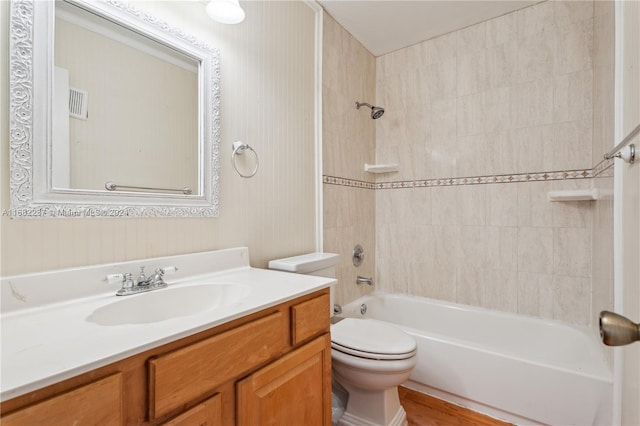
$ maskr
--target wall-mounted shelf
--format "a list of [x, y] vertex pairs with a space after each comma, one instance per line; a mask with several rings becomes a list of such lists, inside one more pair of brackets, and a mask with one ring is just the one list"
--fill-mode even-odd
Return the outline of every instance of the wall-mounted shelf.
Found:
[[596, 187], [591, 189], [573, 190], [566, 190], [552, 191], [548, 192], [548, 200], [552, 202], [581, 201], [592, 201], [597, 200], [601, 197], [599, 191]]
[[373, 173], [377, 174], [384, 173], [389, 173], [398, 172], [398, 164], [369, 164], [365, 163], [364, 168], [365, 172]]

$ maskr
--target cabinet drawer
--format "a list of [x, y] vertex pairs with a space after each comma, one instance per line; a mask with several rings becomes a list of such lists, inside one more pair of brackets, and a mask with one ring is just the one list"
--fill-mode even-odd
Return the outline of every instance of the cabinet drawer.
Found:
[[216, 394], [215, 396], [198, 405], [167, 422], [162, 425], [164, 426], [222, 426], [222, 404], [220, 394]]
[[286, 316], [281, 312], [276, 312], [265, 317], [167, 354], [158, 357], [149, 361], [150, 377], [149, 395], [150, 415], [151, 419], [164, 415], [179, 407], [196, 399], [213, 390], [220, 385], [247, 372], [254, 367], [283, 352], [287, 346], [288, 337], [286, 333]]
[[329, 330], [329, 322], [330, 318], [329, 311], [330, 298], [327, 293], [291, 307], [292, 337], [292, 344], [296, 345], [312, 337], [320, 334]]
[[4, 426], [45, 425], [55, 425], [59, 426], [70, 425], [123, 425], [123, 417], [122, 375], [118, 373], [20, 410], [2, 417], [0, 423]]

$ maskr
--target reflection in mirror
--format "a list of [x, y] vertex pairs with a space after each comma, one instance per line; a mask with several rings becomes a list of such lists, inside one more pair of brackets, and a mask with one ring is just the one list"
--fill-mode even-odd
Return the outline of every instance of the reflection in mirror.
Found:
[[64, 2], [57, 1], [55, 8], [53, 125], [52, 140], [52, 179], [54, 188], [105, 190], [105, 182], [112, 181], [119, 185], [154, 188], [191, 188], [194, 194], [199, 194], [198, 175], [198, 61], [128, 29]]
[[[118, 216], [218, 216], [219, 72], [219, 51], [185, 32], [127, 4], [112, 1], [58, 0], [54, 2], [16, 0], [11, 3], [10, 85], [11, 143], [10, 159], [12, 215], [16, 217], [111, 216], [115, 210]], [[114, 183], [108, 191], [105, 186], [108, 182]]]

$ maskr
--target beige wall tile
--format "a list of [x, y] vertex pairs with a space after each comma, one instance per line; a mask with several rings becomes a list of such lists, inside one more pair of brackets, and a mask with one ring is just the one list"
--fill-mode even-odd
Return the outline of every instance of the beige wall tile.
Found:
[[555, 24], [560, 27], [593, 18], [594, 14], [594, 10], [601, 2], [577, 1], [554, 1], [552, 2], [554, 10]]
[[516, 15], [513, 13], [509, 13], [487, 21], [485, 22], [486, 34], [486, 46], [491, 47], [507, 43], [517, 38], [517, 28]]
[[496, 271], [499, 270], [513, 271], [518, 272], [518, 228], [514, 227], [487, 227], [487, 246], [486, 265], [488, 269]]
[[461, 137], [483, 133], [485, 124], [484, 93], [480, 92], [467, 96], [458, 97], [457, 102], [457, 136]]
[[488, 133], [486, 136], [487, 160], [487, 169], [490, 174], [495, 175], [516, 173], [519, 169], [516, 167], [517, 161], [516, 147], [512, 137], [512, 130], [504, 130], [493, 133]]
[[583, 325], [589, 325], [590, 321], [589, 301], [590, 297], [590, 279], [555, 275], [553, 282], [554, 301], [553, 310], [553, 318], [558, 320], [570, 322]]
[[488, 255], [487, 250], [488, 240], [487, 242], [488, 232], [488, 228], [481, 226], [461, 226], [459, 237], [460, 239], [457, 243], [457, 265], [466, 265], [477, 269], [481, 269], [486, 267]]
[[464, 54], [457, 55], [457, 65], [456, 69], [457, 75], [457, 96], [465, 96], [483, 91], [487, 89], [489, 84], [489, 78], [487, 70], [486, 49]]
[[513, 129], [511, 132], [511, 139], [515, 148], [515, 170], [518, 172], [532, 172], [544, 170], [544, 160], [545, 156], [543, 135], [543, 129], [540, 125], [533, 127], [528, 127]]
[[457, 150], [456, 169], [455, 176], [461, 177], [468, 176], [480, 176], [486, 174], [488, 159], [488, 155], [487, 142], [484, 134], [477, 134], [457, 138]]
[[518, 226], [518, 193], [516, 184], [493, 184], [487, 186], [486, 210], [487, 224], [493, 226]]
[[518, 46], [517, 67], [515, 78], [515, 82], [522, 83], [542, 79], [550, 78], [554, 72], [556, 45], [557, 47], [557, 36], [555, 28], [552, 27], [519, 40]]
[[541, 32], [553, 27], [555, 25], [554, 18], [554, 7], [552, 2], [543, 2], [536, 5], [514, 12], [514, 16], [517, 22], [518, 38], [525, 38]]
[[550, 275], [554, 273], [554, 260], [553, 256], [554, 242], [554, 234], [552, 229], [546, 228], [540, 228], [518, 227], [518, 271]]
[[553, 242], [554, 274], [567, 276], [591, 278], [591, 229], [583, 228], [557, 228], [553, 230]]
[[553, 123], [553, 81], [550, 79], [541, 79], [525, 83], [520, 84], [511, 88], [511, 113], [510, 117], [513, 128], [517, 128], [537, 126]]
[[584, 71], [580, 71], [555, 77], [554, 82], [554, 111], [553, 118], [555, 123], [570, 121], [587, 120], [591, 119], [593, 112], [593, 103], [592, 99], [593, 95], [593, 71], [590, 69]]
[[426, 72], [426, 81], [429, 85], [430, 95], [430, 101], [445, 99], [454, 99], [457, 95], [457, 61], [455, 56], [446, 58], [441, 61], [428, 64], [424, 69]]
[[[572, 202], [556, 202], [550, 203], [552, 216], [552, 223], [554, 227], [581, 228], [591, 229], [592, 225], [592, 216], [594, 209], [592, 202], [578, 201]], [[576, 180], [571, 182], [562, 181], [552, 182], [552, 190], [590, 189], [594, 183], [590, 180]]]
[[485, 302], [484, 298], [485, 276], [485, 270], [481, 268], [476, 268], [465, 263], [458, 264], [457, 275], [457, 285], [456, 302], [469, 305], [484, 306]]
[[472, 185], [470, 186], [463, 186], [456, 191], [458, 210], [458, 218], [457, 223], [464, 225], [484, 226], [486, 223], [486, 209], [481, 208], [486, 205], [486, 185]]
[[493, 134], [510, 129], [511, 125], [510, 120], [510, 90], [507, 88], [498, 88], [484, 92], [484, 134]]
[[518, 58], [519, 44], [517, 39], [511, 39], [510, 41], [487, 49], [486, 53], [487, 81], [487, 85], [489, 89], [498, 88], [506, 88], [512, 86], [517, 80], [518, 74]]
[[456, 188], [450, 187], [436, 187], [431, 189], [431, 193], [432, 223], [435, 225], [458, 225], [458, 200]]
[[592, 137], [592, 128], [591, 119], [575, 121], [555, 124], [543, 127], [543, 166], [544, 170], [573, 170], [589, 168], [592, 163], [592, 153], [590, 148]]
[[431, 124], [431, 137], [434, 142], [447, 141], [455, 140], [457, 129], [457, 106], [456, 99], [447, 99], [445, 100], [437, 100], [431, 103], [431, 111], [432, 115]]
[[518, 274], [516, 270], [493, 269], [487, 269], [485, 272], [484, 295], [484, 305], [486, 308], [509, 312], [518, 313]]
[[457, 53], [457, 36], [455, 32], [453, 32], [425, 41], [425, 48], [428, 64], [441, 62], [447, 58], [456, 57]]
[[557, 74], [565, 74], [589, 69], [592, 67], [593, 45], [593, 19], [589, 19], [558, 27], [558, 39], [555, 65]]
[[548, 319], [554, 319], [554, 304], [553, 275], [518, 271], [518, 313], [525, 315], [530, 315]]
[[484, 49], [486, 45], [486, 22], [482, 22], [454, 32], [456, 39], [457, 55], [459, 56], [477, 52]]
[[529, 183], [517, 183], [518, 213], [518, 225], [521, 227], [553, 227], [553, 207], [547, 198], [547, 194], [552, 188], [552, 182], [533, 182]]

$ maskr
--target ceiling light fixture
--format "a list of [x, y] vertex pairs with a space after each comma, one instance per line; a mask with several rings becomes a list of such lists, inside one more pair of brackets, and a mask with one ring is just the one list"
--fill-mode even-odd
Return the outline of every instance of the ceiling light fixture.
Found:
[[245, 12], [239, 4], [239, 0], [211, 0], [206, 7], [207, 14], [215, 21], [226, 24], [236, 24], [242, 22], [245, 18]]

